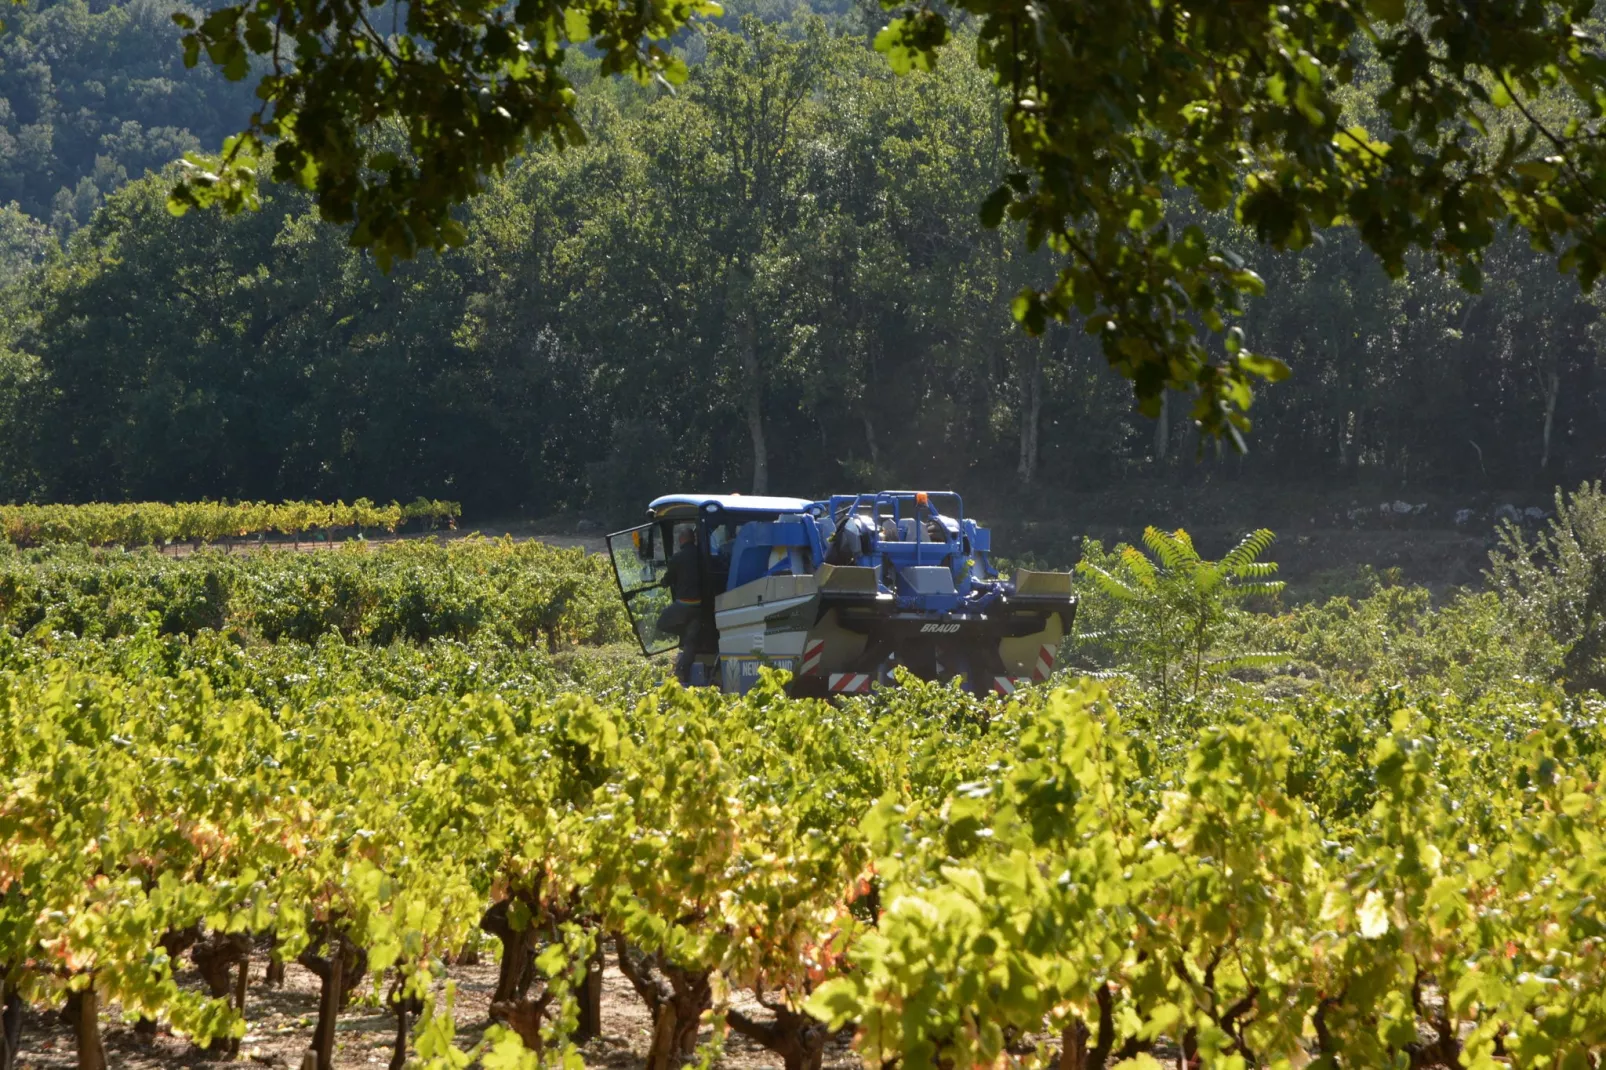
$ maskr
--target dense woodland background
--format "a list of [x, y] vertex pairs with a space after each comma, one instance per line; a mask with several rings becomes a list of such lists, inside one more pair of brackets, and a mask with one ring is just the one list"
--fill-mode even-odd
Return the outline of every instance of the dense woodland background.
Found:
[[[36, 1], [8, 10], [0, 44], [0, 497], [17, 500], [369, 497], [461, 499], [471, 516], [577, 514], [617, 521], [660, 492], [687, 487], [819, 494], [870, 485], [954, 485], [996, 512], [1045, 510], [1067, 495], [1232, 484], [1346, 524], [1384, 500], [1428, 501], [1445, 522], [1457, 506], [1546, 500], [1552, 487], [1599, 476], [1606, 451], [1600, 303], [1517, 235], [1500, 241], [1476, 296], [1424, 268], [1392, 283], [1350, 233], [1333, 232], [1311, 253], [1281, 256], [1238, 243], [1268, 286], [1243, 323], [1254, 347], [1288, 361], [1294, 377], [1259, 394], [1247, 457], [1200, 449], [1177, 397], [1159, 422], [1142, 418], [1090, 339], [1061, 326], [1033, 340], [1011, 321], [1012, 294], [1049, 271], [1014, 232], [981, 227], [977, 209], [1008, 165], [995, 92], [959, 40], [936, 75], [895, 76], [868, 45], [875, 6], [730, 7], [722, 27], [682, 40], [695, 71], [681, 92], [582, 78], [586, 147], [531, 153], [466, 212], [467, 245], [382, 273], [292, 191], [273, 190], [260, 213], [169, 215], [162, 167], [184, 150], [211, 150], [250, 113], [250, 92], [203, 67], [186, 71], [165, 0]], [[1370, 99], [1362, 86], [1351, 105], [1365, 121]]]

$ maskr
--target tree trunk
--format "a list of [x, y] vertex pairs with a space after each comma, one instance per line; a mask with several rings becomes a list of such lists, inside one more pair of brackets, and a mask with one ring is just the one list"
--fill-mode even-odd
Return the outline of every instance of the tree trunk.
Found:
[[1544, 415], [1542, 435], [1542, 454], [1540, 468], [1542, 472], [1548, 471], [1551, 449], [1555, 414], [1560, 392], [1560, 375], [1553, 371], [1541, 379], [1544, 392]]
[[318, 1018], [315, 1030], [312, 1049], [317, 1058], [317, 1070], [334, 1070], [333, 1056], [336, 1027], [342, 999], [344, 979], [345, 942], [343, 936], [337, 933], [331, 939], [331, 952], [327, 972], [322, 978]]
[[757, 353], [755, 331], [749, 311], [744, 310], [739, 328], [739, 345], [743, 376], [745, 380], [744, 409], [753, 452], [753, 472], [752, 493], [756, 495], [767, 494], [769, 489], [767, 446], [763, 417], [763, 385]]
[[407, 1060], [409, 1032], [407, 1022], [408, 1014], [406, 1010], [398, 1008], [396, 1015], [396, 1033], [393, 1046], [393, 1053], [387, 1070], [403, 1070]]
[[[244, 942], [244, 950], [239, 958], [233, 996], [234, 1007], [243, 1022], [245, 1018], [245, 1008], [250, 978], [250, 941], [247, 937]], [[225, 1043], [223, 1050], [231, 1057], [238, 1055], [241, 1036], [231, 1036]]]
[[727, 1020], [733, 1030], [781, 1056], [786, 1070], [820, 1070], [827, 1033], [825, 1025], [806, 1014], [800, 1014], [784, 1006], [771, 1006], [771, 1010], [777, 1016], [773, 1022], [760, 1022], [733, 1008], [727, 1012]]
[[264, 983], [273, 987], [282, 987], [285, 982], [285, 964], [279, 949], [279, 944], [276, 934], [270, 932], [270, 950], [264, 976]]
[[201, 928], [199, 924], [189, 926], [183, 929], [167, 930], [159, 940], [159, 944], [168, 955], [170, 960], [175, 960], [184, 952], [192, 947], [201, 937]]
[[1033, 483], [1038, 460], [1040, 419], [1042, 400], [1042, 361], [1038, 346], [1032, 343], [1028, 347], [1028, 355], [1021, 382], [1021, 410], [1019, 454], [1017, 473], [1022, 487], [1030, 487]]
[[235, 1008], [243, 1019], [250, 977], [249, 971], [250, 965], [249, 951], [242, 956], [239, 963], [235, 989]]
[[518, 1035], [527, 1050], [540, 1054], [544, 1048], [544, 1039], [540, 1032], [553, 997], [551, 991], [547, 990], [534, 999], [526, 998], [515, 1000], [493, 1002], [488, 1009], [490, 1018], [505, 1025]]
[[[1104, 1070], [1112, 1056], [1114, 1036], [1114, 1002], [1108, 984], [1100, 984], [1095, 991], [1099, 1014], [1097, 1042], [1090, 1048], [1091, 1031], [1081, 1019], [1075, 1019], [1062, 1031], [1061, 1050], [1056, 1070]], [[1135, 1040], [1129, 1041], [1119, 1053], [1113, 1053], [1117, 1062], [1132, 1057], [1151, 1045]]]
[[698, 1029], [701, 1023], [701, 1013], [702, 1007], [692, 1008], [683, 1005], [680, 1009], [680, 1021], [675, 1036], [676, 1052], [682, 1060], [689, 1060], [695, 1055]]
[[678, 1014], [673, 1002], [667, 1000], [653, 1016], [653, 1031], [645, 1063], [645, 1070], [670, 1070], [675, 1058], [679, 1053], [676, 1038], [679, 1028]]
[[504, 899], [492, 905], [483, 916], [480, 925], [481, 930], [498, 938], [503, 946], [497, 985], [491, 1002], [511, 1001], [522, 998], [533, 979], [534, 926], [528, 921], [523, 929], [514, 931], [509, 916], [514, 900]]
[[403, 1070], [407, 1061], [409, 1037], [409, 1017], [422, 1011], [422, 1003], [418, 998], [402, 995], [402, 987], [405, 982], [405, 977], [398, 977], [390, 1001], [391, 1006], [396, 1016], [396, 1032], [393, 1047], [393, 1053], [387, 1070]]
[[[245, 935], [214, 932], [196, 943], [191, 951], [191, 957], [208, 988], [209, 994], [215, 998], [230, 996], [236, 988], [233, 972], [236, 965], [249, 964], [250, 940]], [[243, 993], [239, 998], [238, 1006], [243, 1009]]]
[[599, 934], [596, 949], [587, 962], [587, 968], [578, 990], [578, 1021], [576, 1039], [582, 1041], [592, 1039], [601, 1035], [602, 1028], [601, 1017], [603, 977], [605, 961], [604, 948]]
[[620, 969], [646, 1004], [652, 1016], [653, 1034], [646, 1060], [646, 1070], [671, 1070], [677, 1060], [694, 1052], [702, 1012], [712, 1005], [712, 994], [708, 971], [685, 970], [651, 956], [638, 966], [631, 959], [624, 938], [616, 934], [614, 940]]
[[107, 1070], [106, 1058], [98, 1023], [98, 996], [92, 984], [87, 989], [69, 995], [65, 1011], [76, 1034], [77, 1058], [78, 1070]]
[[24, 1004], [19, 993], [8, 985], [4, 989], [3, 1010], [0, 1010], [0, 1070], [15, 1070], [17, 1058], [20, 1051]]
[[[243, 1016], [249, 976], [251, 941], [245, 934], [214, 932], [195, 943], [190, 955], [214, 999], [228, 997], [235, 1008]], [[221, 1045], [220, 1050], [231, 1057], [238, 1053], [239, 1039], [231, 1037]]]
[[1086, 1024], [1078, 1017], [1062, 1031], [1061, 1048], [1057, 1070], [1089, 1070], [1089, 1056], [1088, 1041], [1091, 1035]]
[[866, 441], [871, 467], [876, 476], [876, 481], [879, 482], [879, 475], [881, 467], [879, 447], [874, 424], [869, 409], [861, 403], [860, 414], [866, 437]]
[[1169, 390], [1163, 389], [1160, 398], [1160, 410], [1155, 420], [1154, 437], [1154, 453], [1157, 464], [1163, 463], [1167, 458], [1169, 450]]
[[[367, 954], [365, 950], [349, 943], [341, 931], [331, 928], [323, 938], [303, 951], [297, 961], [321, 980], [318, 1018], [311, 1050], [318, 1058], [318, 1070], [332, 1070], [334, 1040], [339, 1013], [346, 1008], [351, 994], [360, 982], [367, 969]], [[326, 944], [329, 953], [327, 958], [318, 956], [314, 949]]]
[[[201, 926], [197, 924], [180, 929], [169, 929], [159, 939], [158, 944], [167, 954], [171, 968], [183, 953], [191, 949], [201, 937]], [[133, 1030], [137, 1038], [144, 1042], [153, 1042], [159, 1031], [159, 1023], [157, 1018], [136, 1017], [132, 1023]], [[174, 549], [176, 557], [178, 548], [175, 542]]]
[[[730, 338], [739, 366], [743, 412], [749, 433], [753, 457], [752, 494], [767, 494], [769, 486], [767, 443], [763, 419], [764, 383], [758, 353], [757, 328], [752, 307], [753, 277], [749, 255], [738, 255], [729, 262], [726, 277], [725, 312]], [[757, 226], [753, 233], [759, 233], [763, 227]]]

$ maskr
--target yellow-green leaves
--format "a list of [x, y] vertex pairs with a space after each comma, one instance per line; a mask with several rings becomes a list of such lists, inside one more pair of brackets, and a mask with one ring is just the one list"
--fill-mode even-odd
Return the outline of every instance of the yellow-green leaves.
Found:
[[[1596, 998], [1602, 969], [1600, 912], [1582, 874], [1602, 864], [1595, 831], [1577, 838], [1597, 812], [1598, 784], [1577, 778], [1566, 733], [1550, 722], [1530, 739], [1503, 740], [1478, 712], [1396, 706], [1378, 712], [1367, 768], [1331, 774], [1371, 783], [1371, 809], [1344, 821], [1317, 802], [1329, 793], [1291, 794], [1293, 763], [1326, 762], [1343, 733], [1325, 711], [1275, 725], [1249, 717], [1237, 725], [1186, 731], [1185, 770], [1161, 773], [1159, 790], [1104, 741], [1116, 729], [1091, 693], [1057, 693], [1040, 707], [1008, 772], [996, 781], [956, 785], [937, 825], [910, 814], [907, 835], [880, 835], [900, 855], [877, 932], [862, 936], [852, 953], [856, 971], [819, 989], [809, 1007], [831, 1023], [861, 1022], [860, 1045], [870, 1065], [976, 1066], [996, 1056], [994, 1027], [1034, 1028], [1047, 1017], [1053, 1033], [1114, 1029], [1114, 1048], [1139, 1051], [1158, 1041], [1191, 1048], [1210, 1066], [1301, 1064], [1315, 1056], [1350, 1065], [1393, 1065], [1435, 1034], [1447, 1061], [1489, 1066], [1494, 1036], [1505, 1031], [1505, 1048], [1522, 1065], [1540, 1065], [1564, 1051], [1591, 1051], [1606, 1038], [1606, 1010]], [[1526, 767], [1527, 793], [1477, 771], [1485, 748], [1501, 754], [1492, 768]], [[945, 859], [945, 829], [958, 821], [970, 828], [963, 862]], [[1501, 837], [1492, 866], [1469, 830], [1482, 828]], [[1428, 986], [1446, 994], [1444, 1014], [1420, 997]], [[1465, 747], [1441, 746], [1440, 735], [1454, 735]], [[877, 823], [899, 819], [882, 807]]]
[[946, 21], [930, 9], [918, 8], [893, 20], [877, 33], [874, 40], [875, 48], [886, 55], [893, 70], [899, 73], [907, 73], [913, 70], [931, 71], [937, 66], [938, 50], [950, 38]]
[[1389, 931], [1388, 911], [1383, 895], [1378, 890], [1374, 889], [1367, 892], [1356, 913], [1360, 934], [1367, 939], [1376, 939]]
[[[573, 993], [600, 937], [688, 992], [686, 1020], [735, 1014], [737, 990], [762, 990], [772, 1004], [859, 1029], [858, 1049], [870, 1066], [979, 1068], [1006, 1065], [1018, 1036], [1078, 1037], [1109, 1066], [1181, 1050], [1208, 1066], [1408, 1064], [1434, 1042], [1446, 1065], [1494, 1065], [1496, 1038], [1512, 1065], [1573, 1065], [1606, 1045], [1601, 738], [1589, 703], [1558, 709], [1503, 695], [1474, 704], [1393, 689], [1354, 703], [1312, 693], [1280, 705], [1235, 694], [1167, 719], [1140, 692], [1090, 683], [993, 702], [914, 680], [841, 705], [787, 699], [773, 676], [744, 698], [667, 687], [634, 704], [511, 686], [412, 699], [346, 687], [275, 706], [215, 694], [204, 676], [143, 673], [140, 682], [60, 667], [0, 673], [0, 941], [9, 981], [41, 1004], [87, 986], [207, 1039], [239, 1033], [233, 1010], [179, 990], [160, 937], [197, 921], [218, 932], [273, 929], [286, 954], [342, 934], [422, 999], [435, 991], [441, 954], [460, 947], [494, 901], [514, 932], [540, 934], [536, 972], [552, 997], [539, 1052], [499, 1027], [468, 1052], [457, 1047], [450, 986], [427, 1003], [413, 1040], [422, 1066], [580, 1067], [572, 1047]], [[1190, 590], [1265, 579], [1263, 533], [1204, 563], [1186, 534], [1156, 532], [1112, 588], [1137, 594], [1191, 569]], [[343, 648], [328, 644], [315, 665], [333, 673]]]

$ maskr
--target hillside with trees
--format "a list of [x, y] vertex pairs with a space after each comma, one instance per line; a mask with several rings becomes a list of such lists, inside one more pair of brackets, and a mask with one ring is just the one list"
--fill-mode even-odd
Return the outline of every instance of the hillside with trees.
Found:
[[[10, 205], [63, 236], [85, 223], [108, 194], [191, 151], [212, 150], [250, 114], [252, 95], [247, 87], [231, 84], [209, 67], [186, 68], [171, 16], [176, 11], [196, 11], [164, 0], [31, 2], [5, 10], [6, 30], [0, 34], [0, 206]], [[14, 223], [0, 222], [0, 249], [15, 247]]]
[[1251, 345], [1290, 364], [1290, 379], [1257, 390], [1247, 456], [1203, 442], [1175, 395], [1154, 421], [1137, 413], [1094, 338], [1053, 321], [1039, 338], [1019, 330], [1010, 299], [1054, 275], [1048, 250], [1028, 251], [1017, 222], [986, 228], [977, 211], [1011, 166], [1000, 93], [959, 40], [934, 72], [897, 75], [868, 45], [861, 12], [769, 11], [680, 39], [692, 73], [680, 90], [601, 77], [594, 62], [570, 60], [586, 144], [531, 151], [459, 213], [465, 243], [382, 271], [297, 188], [269, 187], [260, 212], [169, 214], [167, 161], [238, 126], [247, 94], [203, 65], [185, 70], [165, 8], [143, 1], [94, 7], [75, 1], [21, 9], [0, 38], [0, 203], [0, 269], [11, 281], [0, 300], [0, 493], [15, 500], [339, 497], [355, 486], [381, 500], [449, 496], [476, 513], [629, 515], [656, 492], [688, 486], [815, 493], [842, 485], [949, 484], [1005, 504], [1018, 486], [1035, 492], [1098, 491], [1152, 478], [1325, 488], [1344, 500], [1496, 493], [1531, 495], [1596, 472], [1605, 451], [1599, 304], [1520, 233], [1499, 233], [1484, 258], [1482, 292], [1467, 292], [1422, 257], [1392, 281], [1352, 230], [1334, 229], [1307, 251], [1270, 253], [1236, 225], [1178, 198], [1171, 212], [1242, 255], [1266, 282], [1238, 321]]

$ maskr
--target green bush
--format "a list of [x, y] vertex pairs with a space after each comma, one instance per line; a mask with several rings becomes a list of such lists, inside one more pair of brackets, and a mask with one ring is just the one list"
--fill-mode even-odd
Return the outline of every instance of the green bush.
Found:
[[1551, 667], [1570, 690], [1600, 690], [1606, 686], [1606, 497], [1599, 483], [1584, 483], [1570, 495], [1556, 491], [1555, 514], [1547, 528], [1530, 541], [1519, 526], [1507, 520], [1501, 527], [1499, 548], [1491, 555], [1490, 578], [1503, 607], [1524, 634], [1548, 638]]
[[1363, 688], [1409, 680], [1431, 683], [1465, 696], [1476, 696], [1511, 681], [1535, 677], [1548, 680], [1550, 674], [1534, 666], [1545, 659], [1534, 652], [1535, 640], [1520, 634], [1495, 593], [1462, 591], [1437, 606], [1426, 587], [1377, 584], [1366, 598], [1338, 597], [1252, 622], [1264, 641], [1289, 652], [1288, 667], [1294, 673], [1348, 688]]

